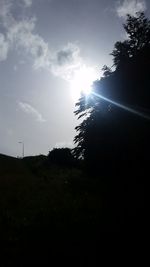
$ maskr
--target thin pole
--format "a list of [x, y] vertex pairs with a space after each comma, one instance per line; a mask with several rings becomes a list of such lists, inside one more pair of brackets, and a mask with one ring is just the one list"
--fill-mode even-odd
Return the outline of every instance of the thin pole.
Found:
[[19, 142], [19, 144], [22, 144], [22, 158], [24, 158], [24, 142]]
[[24, 157], [24, 141], [23, 143], [23, 159]]

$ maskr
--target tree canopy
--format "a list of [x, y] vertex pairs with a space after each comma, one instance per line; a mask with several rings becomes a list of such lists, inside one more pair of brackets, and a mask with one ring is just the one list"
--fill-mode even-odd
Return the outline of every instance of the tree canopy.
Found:
[[127, 15], [126, 23], [123, 25], [128, 38], [123, 41], [116, 42], [113, 50], [111, 54], [113, 57], [113, 69], [106, 66], [102, 67], [104, 72], [102, 78], [94, 82], [92, 92], [89, 97], [82, 95], [76, 105], [77, 108], [75, 112], [78, 118], [82, 118], [82, 122], [76, 128], [77, 134], [74, 139], [76, 146], [74, 153], [78, 159], [83, 157], [88, 166], [92, 165], [104, 172], [108, 170], [122, 171], [122, 167], [126, 165], [130, 166], [147, 160], [146, 155], [149, 149], [150, 99], [150, 84], [149, 73], [150, 51], [150, 21], [145, 17], [144, 13], [137, 13], [136, 16]]
[[72, 152], [70, 148], [55, 148], [49, 152], [48, 156], [48, 160], [50, 164], [58, 165], [63, 166], [68, 166], [68, 167], [73, 165], [74, 163], [74, 158], [72, 154]]

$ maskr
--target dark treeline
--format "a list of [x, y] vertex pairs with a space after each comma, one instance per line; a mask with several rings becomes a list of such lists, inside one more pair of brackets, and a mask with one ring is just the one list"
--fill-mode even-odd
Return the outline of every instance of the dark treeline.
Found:
[[145, 17], [144, 13], [137, 13], [136, 16], [127, 15], [127, 19], [124, 28], [127, 35], [127, 39], [121, 42], [116, 42], [113, 50], [111, 54], [113, 57], [113, 66], [110, 68], [106, 66], [103, 67], [103, 78], [94, 82], [92, 92], [88, 97], [83, 94], [76, 105], [77, 108], [75, 112], [79, 119], [82, 118], [82, 122], [76, 128], [77, 134], [74, 139], [76, 146], [74, 150], [75, 157], [84, 159], [85, 169], [92, 179], [97, 178], [107, 185], [105, 197], [106, 202], [111, 203], [111, 211], [114, 217], [118, 217], [119, 224], [122, 224], [123, 229], [138, 229], [142, 230], [145, 224], [144, 215], [144, 189], [148, 184], [150, 140], [150, 78], [149, 74], [150, 52], [150, 21]]
[[71, 167], [75, 166], [76, 160], [75, 162], [75, 158], [73, 156], [72, 152], [70, 148], [55, 148], [49, 152], [48, 157], [48, 164], [58, 165], [64, 167]]
[[111, 175], [110, 179], [119, 177], [120, 180], [132, 178], [139, 175], [141, 180], [145, 179], [145, 174], [148, 169], [149, 155], [150, 111], [150, 84], [149, 73], [150, 51], [150, 22], [143, 13], [139, 13], [134, 17], [128, 15], [124, 28], [128, 37], [125, 41], [116, 43], [113, 51], [111, 54], [113, 57], [113, 65], [111, 69], [105, 65], [103, 69], [104, 73], [102, 78], [94, 83], [93, 87], [93, 91], [91, 95], [87, 97], [83, 95], [79, 100], [75, 113], [79, 118], [83, 116], [83, 121], [76, 128], [78, 133], [74, 140], [77, 145], [74, 151], [76, 157], [79, 158], [83, 157], [88, 168], [94, 173], [94, 170], [99, 175], [106, 176]]

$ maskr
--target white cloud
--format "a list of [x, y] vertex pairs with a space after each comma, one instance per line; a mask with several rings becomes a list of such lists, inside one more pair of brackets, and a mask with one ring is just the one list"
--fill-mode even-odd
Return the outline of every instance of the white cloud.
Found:
[[[43, 68], [51, 72], [52, 74], [70, 82], [74, 76], [77, 71], [81, 69], [85, 65], [80, 55], [80, 51], [79, 47], [75, 44], [69, 43], [65, 46], [57, 51], [53, 52], [50, 51], [48, 44], [40, 35], [36, 33], [36, 17], [32, 17], [24, 16], [24, 11], [22, 11], [22, 5], [18, 4], [18, 0], [0, 0], [0, 23], [3, 28], [3, 31], [5, 34], [0, 33], [0, 60], [6, 60], [8, 55], [9, 50], [15, 49], [17, 53], [24, 52], [21, 54], [24, 54], [30, 58], [33, 62], [33, 68], [38, 69]], [[15, 15], [19, 12], [15, 12], [16, 4], [19, 11], [20, 9], [19, 17]], [[28, 6], [33, 0], [31, 1], [24, 1]]]
[[[34, 69], [44, 68], [54, 74], [52, 75], [58, 76], [65, 80], [69, 81], [72, 77], [74, 73], [77, 69], [80, 69], [82, 64], [82, 60], [80, 56], [80, 50], [78, 46], [74, 44], [69, 43], [65, 46], [57, 51], [51, 53], [48, 45], [45, 41], [40, 35], [35, 32], [36, 28], [36, 17], [28, 18], [28, 17], [20, 19], [16, 19], [16, 17], [13, 13], [13, 7], [14, 0], [0, 0], [2, 7], [0, 15], [0, 21], [1, 21], [5, 31], [5, 39], [1, 37], [1, 45], [3, 48], [3, 57], [1, 57], [4, 61], [7, 57], [9, 49], [15, 49], [19, 52], [24, 50], [27, 56], [28, 54], [33, 61], [33, 65]], [[27, 3], [29, 1], [23, 1]]]
[[8, 0], [0, 0], [0, 16], [2, 17], [6, 17], [9, 13], [12, 6], [12, 1]]
[[18, 104], [22, 111], [28, 114], [33, 116], [36, 120], [37, 121], [41, 122], [45, 122], [45, 120], [41, 114], [40, 114], [38, 110], [37, 110], [29, 104], [24, 102], [19, 102]]
[[117, 13], [119, 17], [124, 17], [122, 18], [126, 17], [127, 14], [134, 15], [135, 17], [136, 13], [137, 12], [141, 12], [146, 10], [146, 2], [143, 0], [125, 0], [123, 1], [119, 1], [117, 7]]
[[11, 14], [11, 9], [13, 5], [13, 2], [9, 0], [0, 0], [0, 23], [3, 28], [5, 28], [9, 26], [10, 25], [11, 25], [13, 18]]
[[23, 20], [13, 24], [8, 30], [7, 35], [8, 40], [10, 44], [18, 49], [24, 49], [27, 53], [27, 54], [31, 55], [34, 61], [33, 65], [35, 69], [36, 69], [49, 66], [49, 51], [48, 44], [44, 41], [42, 37], [37, 34], [34, 33], [36, 19], [34, 18], [33, 18], [29, 20]]
[[82, 59], [80, 56], [80, 50], [78, 46], [74, 44], [70, 43], [67, 44], [67, 45], [58, 51], [56, 53], [54, 58], [52, 62], [51, 69], [54, 75], [58, 76], [68, 81], [72, 79], [72, 77], [76, 70], [80, 68], [82, 64], [83, 64]]
[[15, 14], [14, 16], [12, 10], [13, 5], [13, 1], [5, 0], [0, 0], [1, 7], [0, 12], [0, 22], [4, 29], [5, 33], [5, 40], [2, 34], [1, 35], [0, 39], [1, 45], [1, 49], [4, 55], [4, 51], [5, 53], [5, 57], [0, 56], [3, 60], [7, 58], [8, 51], [8, 47], [10, 49], [16, 48], [19, 52], [19, 49], [23, 49], [25, 50], [27, 54], [32, 56], [34, 62], [33, 65], [35, 69], [36, 69], [49, 66], [49, 51], [48, 44], [45, 42], [41, 36], [35, 33], [36, 19], [35, 17], [30, 18], [22, 19], [19, 20], [15, 18]]
[[23, 0], [25, 7], [30, 7], [32, 4], [32, 0]]
[[9, 49], [9, 45], [5, 38], [5, 37], [1, 32], [0, 34], [0, 61], [3, 61], [7, 59], [8, 51]]

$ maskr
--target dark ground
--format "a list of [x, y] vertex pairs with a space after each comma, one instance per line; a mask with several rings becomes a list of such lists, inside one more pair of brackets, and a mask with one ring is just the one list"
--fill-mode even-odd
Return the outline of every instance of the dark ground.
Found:
[[[42, 156], [25, 158], [24, 160], [8, 157], [0, 154], [0, 239], [3, 244], [5, 259], [2, 266], [12, 266], [12, 262], [20, 258], [28, 259], [24, 254], [27, 248], [33, 245], [34, 247], [43, 245], [47, 243], [60, 244], [65, 242], [77, 244], [80, 242], [85, 242], [100, 240], [103, 233], [124, 233], [143, 232], [144, 208], [144, 186], [138, 183], [122, 184], [115, 186], [115, 180], [112, 176], [112, 181], [108, 183], [99, 177], [90, 177], [83, 172], [81, 168], [69, 168], [54, 166], [48, 166], [46, 162], [46, 157]], [[37, 254], [32, 252], [32, 258], [36, 258]]]

